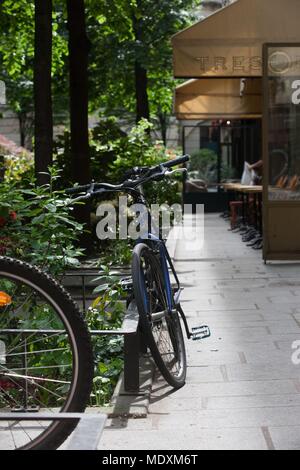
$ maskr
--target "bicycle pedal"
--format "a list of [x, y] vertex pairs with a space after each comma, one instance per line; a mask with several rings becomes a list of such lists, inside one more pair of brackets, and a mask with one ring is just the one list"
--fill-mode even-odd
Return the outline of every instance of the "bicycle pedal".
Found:
[[204, 326], [192, 328], [192, 335], [191, 337], [193, 341], [196, 341], [206, 339], [210, 337], [211, 336], [211, 332], [209, 327], [206, 325], [202, 325]]

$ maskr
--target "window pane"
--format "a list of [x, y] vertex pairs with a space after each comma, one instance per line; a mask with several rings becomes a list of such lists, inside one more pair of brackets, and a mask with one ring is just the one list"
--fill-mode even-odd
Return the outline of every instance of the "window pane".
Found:
[[300, 200], [300, 186], [299, 182], [300, 172], [300, 57], [300, 47], [279, 47], [268, 49], [268, 81], [269, 143], [269, 200]]

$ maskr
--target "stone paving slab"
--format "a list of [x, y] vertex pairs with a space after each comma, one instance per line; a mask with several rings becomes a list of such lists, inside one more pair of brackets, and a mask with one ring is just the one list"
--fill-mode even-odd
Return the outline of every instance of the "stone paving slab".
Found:
[[[268, 331], [264, 332], [264, 329], [267, 330], [267, 327], [263, 327], [259, 331], [251, 332], [250, 329], [246, 333], [242, 328], [235, 332], [229, 331], [227, 332], [222, 329], [222, 336], [215, 331], [212, 336], [210, 344], [222, 343], [239, 344], [242, 342], [242, 344], [249, 343], [264, 343], [266, 344], [271, 342], [290, 341], [290, 346], [295, 340], [300, 339], [299, 332], [284, 334], [270, 334]], [[220, 328], [219, 333], [221, 332]]]
[[293, 318], [292, 314], [279, 316], [273, 322], [273, 318], [271, 319], [272, 321], [267, 321], [262, 315], [258, 314], [251, 315], [251, 317], [246, 316], [230, 317], [214, 316], [210, 315], [209, 317], [206, 315], [200, 314], [202, 315], [198, 315], [197, 320], [193, 319], [193, 323], [201, 321], [208, 321], [212, 330], [218, 327], [223, 329], [250, 328], [266, 327], [270, 329], [273, 328], [279, 328], [281, 332], [288, 333], [293, 332], [298, 332], [298, 326], [297, 322]]
[[173, 251], [178, 271], [185, 287], [182, 304], [192, 327], [202, 323], [210, 325], [213, 336], [204, 342], [187, 342], [188, 358], [187, 385], [178, 391], [173, 390], [158, 376], [153, 384], [148, 415], [147, 419], [129, 420], [109, 420], [101, 445], [105, 449], [197, 450], [212, 449], [242, 450], [247, 449], [300, 449], [300, 366], [295, 366], [291, 361], [293, 341], [300, 340], [300, 263], [273, 263], [263, 264], [261, 253], [250, 249], [242, 243], [240, 235], [228, 231], [228, 224], [216, 215], [207, 215], [205, 222], [205, 244], [195, 252], [188, 252], [183, 242], [179, 243]]
[[[253, 408], [290, 407], [300, 406], [300, 396], [295, 387], [294, 388], [294, 394], [287, 394], [273, 395], [274, 391], [274, 386], [271, 394], [239, 395], [229, 396], [231, 395], [215, 397], [207, 396], [200, 397], [198, 396], [193, 398], [193, 403], [195, 411], [210, 410], [235, 410]], [[179, 411], [184, 412], [190, 412], [190, 398], [188, 397], [179, 399], [169, 399], [169, 396], [156, 401], [153, 399], [151, 407], [151, 412], [155, 414], [161, 412], [161, 407], [163, 404], [165, 413], [171, 413]]]
[[274, 447], [278, 450], [295, 450], [299, 451], [300, 447], [300, 426], [281, 426], [279, 427], [270, 427], [269, 430], [270, 436], [272, 440]]
[[245, 396], [235, 397], [212, 397], [208, 398], [205, 403], [206, 409], [219, 409], [223, 410], [223, 408], [236, 410], [240, 409], [253, 408], [281, 407], [293, 407], [300, 406], [300, 397], [299, 392], [298, 394], [288, 395], [275, 395], [253, 396], [243, 397]]
[[135, 431], [113, 431], [109, 434], [103, 436], [100, 448], [106, 450], [117, 450], [121, 449], [132, 450], [163, 450], [167, 451], [192, 449], [221, 450], [234, 450], [238, 448], [241, 450], [268, 450], [261, 428], [231, 428], [229, 435], [228, 429], [215, 428], [207, 429], [197, 429], [197, 434], [190, 432], [177, 426], [175, 430], [170, 430], [157, 432], [157, 430], [151, 431], [144, 431], [137, 437]]
[[280, 350], [273, 351], [268, 355], [266, 357], [266, 352], [260, 350], [252, 351], [253, 352], [244, 351], [245, 362], [249, 364], [260, 364], [264, 363], [273, 365], [274, 364], [279, 364], [289, 366], [291, 362], [292, 351], [290, 347], [284, 350]]
[[297, 367], [291, 363], [279, 363], [279, 364], [274, 361], [273, 363], [267, 362], [263, 362], [254, 365], [250, 364], [238, 365], [226, 365], [227, 376], [229, 381], [257, 380], [267, 380], [271, 379], [275, 380], [286, 379], [298, 379], [300, 376], [300, 366]]
[[[258, 326], [265, 322], [265, 318], [262, 314], [251, 311], [250, 315], [241, 314], [240, 312], [233, 312], [229, 315], [224, 315], [225, 312], [219, 311], [217, 312], [209, 312], [209, 314], [206, 312], [199, 312], [197, 315], [197, 321], [209, 321], [209, 322], [213, 329], [215, 326], [226, 327], [233, 327], [246, 326], [244, 327]], [[286, 319], [288, 320], [293, 319], [292, 314], [287, 314]], [[284, 317], [282, 316], [278, 318], [278, 321], [284, 321]], [[194, 315], [191, 315], [194, 322]]]
[[[286, 352], [291, 353], [291, 345], [290, 341], [277, 341], [275, 344], [278, 349]], [[298, 341], [300, 340], [300, 336], [299, 335], [296, 339], [296, 341]]]
[[221, 351], [213, 353], [211, 352], [201, 352], [197, 351], [198, 354], [189, 354], [188, 357], [189, 367], [198, 367], [208, 365], [230, 365], [251, 364], [260, 365], [263, 361], [267, 364], [273, 365], [274, 364], [286, 365], [290, 363], [292, 351], [288, 350], [282, 351], [277, 350], [274, 345], [273, 351], [268, 350], [250, 351]]
[[[226, 309], [228, 310], [221, 309], [199, 310], [198, 308], [199, 306], [192, 303], [187, 303], [183, 305], [185, 313], [193, 318], [203, 317], [209, 320], [211, 317], [213, 321], [214, 317], [220, 318], [220, 320], [225, 321], [229, 318], [240, 319], [240, 320], [251, 319], [253, 316], [258, 315], [263, 319], [263, 312], [259, 311], [255, 308], [249, 309]], [[292, 310], [289, 314], [293, 314]]]
[[153, 426], [160, 430], [173, 429], [180, 424], [191, 434], [197, 434], [200, 429], [209, 429], [213, 427], [223, 428], [252, 427], [289, 426], [295, 426], [299, 425], [299, 419], [300, 407], [295, 406], [287, 407], [264, 407], [248, 409], [244, 407], [237, 410], [228, 409], [216, 410], [194, 410], [180, 412], [180, 411], [175, 412], [155, 415], [150, 415], [147, 419], [153, 421]]
[[197, 350], [197, 354], [189, 353], [188, 356], [188, 362], [190, 367], [201, 366], [214, 365], [233, 364], [237, 364], [241, 363], [241, 359], [238, 351], [232, 352], [234, 351], [229, 351], [218, 353], [220, 352], [211, 353], [213, 352], [203, 352], [199, 353]]
[[[242, 323], [238, 325], [234, 322], [230, 325], [225, 323], [221, 325], [217, 325], [216, 322], [210, 322], [209, 317], [204, 321], [210, 324], [214, 337], [218, 336], [222, 336], [226, 335], [230, 333], [235, 335], [237, 334], [257, 337], [261, 336], [265, 336], [266, 334], [275, 336], [276, 335], [293, 335], [296, 337], [300, 335], [300, 330], [298, 326], [294, 320], [282, 322], [258, 322], [251, 325], [250, 323], [246, 324]], [[192, 326], [196, 326], [200, 323], [194, 320], [191, 322]]]
[[[285, 342], [279, 343], [273, 342], [264, 342], [244, 343], [241, 341], [231, 342], [231, 344], [220, 344], [220, 342], [214, 342], [210, 341], [209, 347], [205, 347], [201, 345], [194, 345], [188, 350], [188, 354], [189, 358], [194, 357], [195, 362], [197, 360], [197, 356], [204, 354], [212, 356], [216, 355], [220, 356], [224, 355], [228, 353], [241, 353], [245, 355], [247, 354], [250, 356], [255, 353], [260, 354], [268, 355], [268, 357], [274, 357], [274, 354], [279, 351], [283, 352], [283, 350], [286, 354], [291, 352], [291, 348], [289, 343]], [[280, 343], [282, 346], [280, 349]]]
[[213, 304], [215, 305], [203, 305], [195, 299], [183, 299], [181, 303], [185, 311], [191, 311], [193, 308], [195, 312], [201, 312], [205, 311], [209, 312], [213, 312], [217, 310], [220, 310], [224, 312], [233, 311], [239, 312], [240, 311], [249, 311], [250, 308], [254, 311], [258, 311], [259, 309], [253, 302], [250, 306], [248, 302], [241, 302], [237, 303], [233, 302], [221, 303], [219, 305]]
[[251, 381], [233, 382], [213, 383], [202, 383], [199, 387], [199, 384], [188, 384], [181, 389], [175, 392], [173, 391], [167, 386], [160, 388], [153, 387], [151, 403], [163, 402], [163, 400], [170, 401], [174, 400], [180, 402], [183, 400], [195, 399], [200, 397], [205, 399], [217, 397], [244, 397], [251, 396], [270, 395], [274, 394], [275, 389], [276, 393], [282, 395], [293, 395], [299, 391], [299, 387], [296, 381], [290, 380], [269, 380]]

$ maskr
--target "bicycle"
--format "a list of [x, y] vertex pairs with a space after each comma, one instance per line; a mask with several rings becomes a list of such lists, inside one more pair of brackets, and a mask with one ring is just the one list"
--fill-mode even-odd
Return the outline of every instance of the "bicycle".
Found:
[[[187, 320], [180, 303], [181, 285], [164, 241], [147, 230], [136, 243], [133, 251], [132, 262], [132, 279], [125, 279], [124, 283], [130, 299], [135, 299], [140, 319], [140, 326], [143, 336], [157, 366], [165, 380], [174, 388], [180, 388], [185, 384], [187, 365], [185, 345], [180, 319], [182, 319], [188, 339], [198, 340], [210, 337], [210, 331], [207, 325], [189, 330]], [[126, 193], [132, 196], [134, 201], [147, 209], [147, 222], [152, 225], [151, 213], [143, 192], [143, 185], [152, 181], [160, 181], [177, 171], [185, 172], [187, 169], [171, 170], [172, 168], [188, 162], [190, 157], [187, 155], [151, 168], [147, 167], [137, 167], [127, 172], [123, 183], [116, 185], [104, 183], [94, 183], [90, 185], [74, 187], [66, 192], [71, 195], [83, 192], [87, 193], [72, 201], [75, 202], [82, 201], [97, 197], [106, 193]], [[173, 276], [175, 281], [175, 287], [171, 282], [170, 272]]]
[[[83, 412], [89, 399], [93, 377], [93, 353], [89, 333], [83, 318], [76, 306], [64, 289], [46, 274], [22, 262], [0, 257], [0, 413], [15, 412], [33, 413], [37, 411], [60, 412]], [[175, 388], [180, 388], [185, 384], [187, 366], [186, 353], [180, 318], [182, 318], [188, 339], [202, 339], [210, 335], [209, 327], [204, 326], [190, 330], [180, 303], [181, 286], [164, 241], [148, 232], [134, 246], [132, 261], [132, 278], [121, 281], [128, 294], [128, 304], [134, 300], [138, 309], [141, 330], [158, 368], [168, 383]], [[84, 186], [78, 186], [66, 191], [70, 195], [81, 194], [67, 203], [73, 204], [100, 196], [108, 192], [128, 193], [139, 203], [147, 208], [147, 218], [152, 219], [142, 188], [145, 183], [152, 181], [160, 181], [172, 173], [171, 168], [187, 162], [189, 157], [185, 156], [149, 169], [145, 167], [132, 169], [121, 184], [94, 183]], [[28, 450], [49, 450], [58, 448], [78, 424], [76, 420], [37, 422], [33, 418], [32, 422], [15, 421], [10, 425], [4, 424], [4, 439], [10, 439], [12, 447]], [[175, 285], [171, 283], [170, 272], [174, 275]]]

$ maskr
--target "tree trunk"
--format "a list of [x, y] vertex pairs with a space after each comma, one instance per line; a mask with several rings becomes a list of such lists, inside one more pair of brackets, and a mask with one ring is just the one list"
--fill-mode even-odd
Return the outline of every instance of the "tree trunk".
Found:
[[35, 171], [38, 185], [49, 184], [49, 176], [41, 173], [47, 172], [52, 163], [53, 139], [52, 93], [51, 88], [52, 45], [52, 0], [35, 0], [35, 48], [34, 71], [34, 94], [35, 116]]
[[69, 36], [69, 51], [70, 73], [70, 104], [71, 126], [71, 142], [72, 164], [72, 176], [75, 182], [82, 184], [87, 184], [90, 180], [89, 142], [88, 133], [88, 40], [86, 34], [84, 0], [67, 0]]
[[135, 65], [136, 102], [136, 122], [139, 123], [143, 118], [149, 120], [150, 120], [150, 114], [148, 94], [148, 85], [147, 70], [141, 66], [137, 59]]
[[[149, 120], [150, 120], [150, 110], [148, 92], [148, 82], [147, 69], [141, 64], [140, 55], [138, 49], [137, 50], [135, 65], [135, 88], [136, 94], [136, 122], [139, 123], [143, 118]], [[133, 18], [133, 27], [135, 35], [136, 44], [143, 44], [143, 28], [140, 20], [134, 13]], [[137, 0], [137, 7], [141, 9], [141, 1]]]
[[[82, 185], [91, 182], [90, 165], [88, 123], [88, 53], [89, 45], [86, 33], [85, 14], [85, 7], [84, 0], [67, 0], [69, 39], [70, 92], [70, 108], [71, 130], [71, 168], [73, 181]], [[78, 222], [85, 224], [86, 228], [90, 229], [90, 208], [88, 204], [87, 205], [79, 206], [75, 209], [75, 216]], [[91, 243], [91, 238], [88, 233], [84, 233], [81, 239], [81, 244], [86, 250], [90, 249]]]

